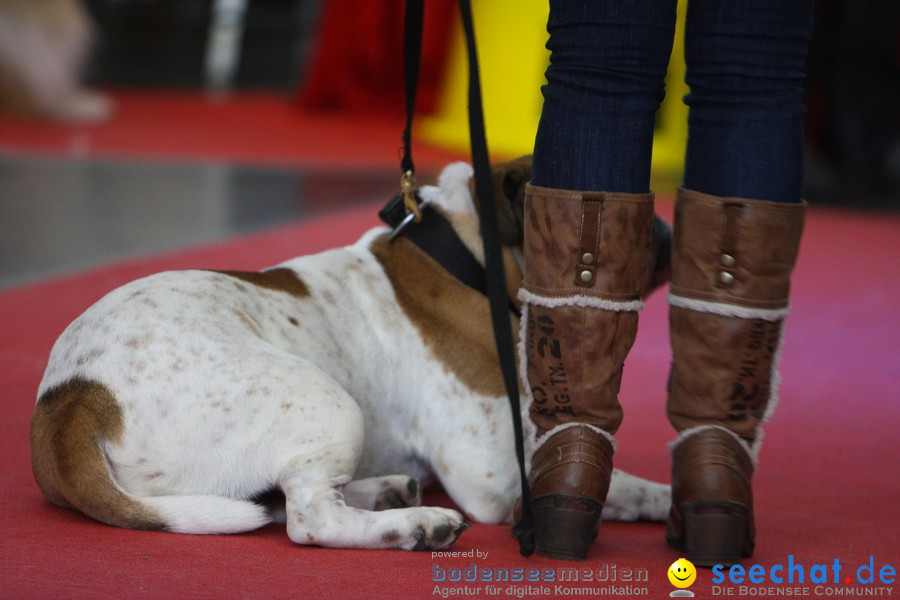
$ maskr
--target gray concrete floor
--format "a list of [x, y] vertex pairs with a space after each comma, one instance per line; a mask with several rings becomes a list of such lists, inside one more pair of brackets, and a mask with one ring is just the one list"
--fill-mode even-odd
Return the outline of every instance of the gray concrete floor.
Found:
[[16, 155], [0, 155], [0, 289], [113, 261], [216, 240], [276, 226], [357, 203], [387, 200], [398, 186], [395, 172], [321, 172], [215, 164], [151, 163], [25, 157]]

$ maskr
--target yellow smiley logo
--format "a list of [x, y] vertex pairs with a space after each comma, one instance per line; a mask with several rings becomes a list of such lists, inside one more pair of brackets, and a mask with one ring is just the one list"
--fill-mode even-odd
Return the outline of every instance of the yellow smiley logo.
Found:
[[678, 588], [686, 588], [693, 584], [696, 579], [697, 574], [696, 569], [692, 563], [684, 558], [680, 558], [671, 565], [668, 571], [668, 577], [671, 584]]

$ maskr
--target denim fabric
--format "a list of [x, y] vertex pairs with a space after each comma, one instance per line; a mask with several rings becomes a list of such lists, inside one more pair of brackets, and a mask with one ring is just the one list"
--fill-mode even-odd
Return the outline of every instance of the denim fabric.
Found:
[[[708, 194], [786, 201], [799, 201], [802, 178], [803, 79], [806, 50], [811, 33], [813, 0], [691, 0], [688, 5], [685, 46], [690, 112], [684, 186]], [[561, 188], [641, 193], [649, 191], [650, 164], [655, 114], [664, 96], [664, 79], [672, 47], [675, 21], [675, 0], [551, 0], [548, 25], [551, 60], [543, 90], [544, 105], [535, 143], [533, 180], [536, 185]]]

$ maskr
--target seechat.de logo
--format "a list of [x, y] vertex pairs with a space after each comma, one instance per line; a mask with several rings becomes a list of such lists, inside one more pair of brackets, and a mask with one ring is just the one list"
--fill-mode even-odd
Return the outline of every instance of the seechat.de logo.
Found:
[[866, 563], [855, 565], [843, 565], [837, 557], [833, 561], [810, 565], [796, 560], [794, 555], [789, 555], [786, 562], [765, 566], [756, 563], [748, 567], [738, 564], [727, 567], [720, 564], [712, 568], [712, 594], [717, 596], [756, 597], [797, 596], [837, 597], [841, 598], [876, 595], [891, 595], [896, 578], [896, 569], [891, 564], [879, 564], [873, 554]]

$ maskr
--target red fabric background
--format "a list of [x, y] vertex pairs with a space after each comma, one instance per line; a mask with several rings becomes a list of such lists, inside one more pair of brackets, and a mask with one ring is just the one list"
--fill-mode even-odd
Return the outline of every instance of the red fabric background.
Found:
[[[343, 110], [366, 114], [381, 113], [405, 115], [403, 72], [403, 25], [405, 0], [329, 0], [323, 3], [317, 35], [300, 100], [301, 106], [307, 109]], [[417, 102], [417, 114], [426, 114], [435, 108], [444, 72], [452, 28], [458, 20], [456, 3], [451, 0], [429, 0], [425, 3], [421, 66]]]

